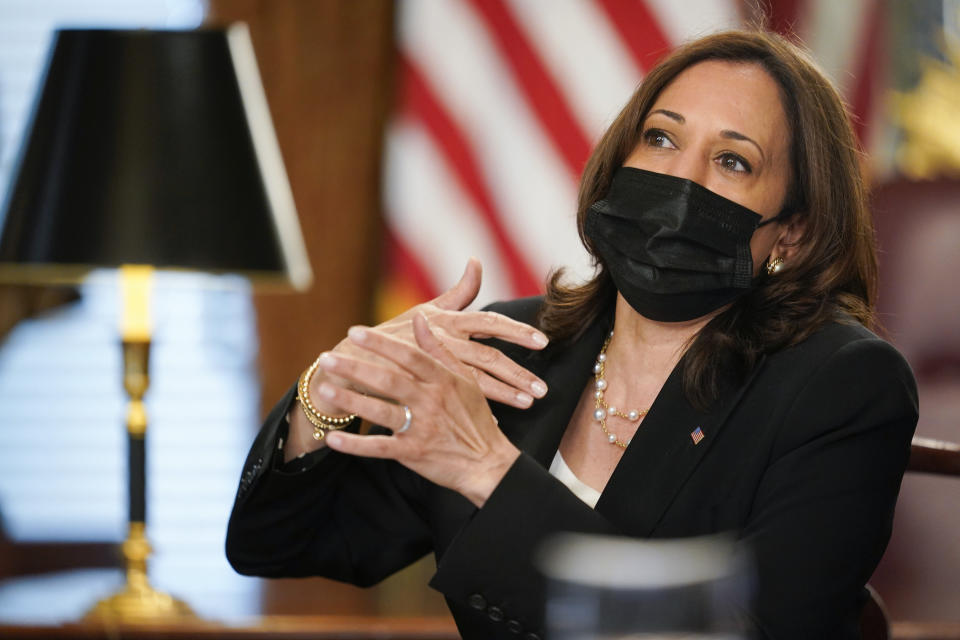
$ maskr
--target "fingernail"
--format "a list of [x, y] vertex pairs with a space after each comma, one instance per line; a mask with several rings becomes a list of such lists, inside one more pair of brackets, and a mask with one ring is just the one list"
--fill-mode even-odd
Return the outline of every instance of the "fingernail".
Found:
[[329, 433], [326, 438], [328, 445], [336, 447], [343, 443], [340, 434], [334, 433]]
[[324, 383], [319, 386], [318, 391], [320, 395], [328, 399], [332, 399], [335, 395], [335, 391], [331, 385]]
[[366, 330], [360, 327], [355, 326], [348, 329], [348, 335], [353, 341], [358, 342], [363, 342], [367, 338], [367, 334]]
[[335, 356], [329, 352], [325, 352], [320, 355], [319, 360], [319, 366], [324, 368], [336, 366], [337, 360]]
[[547, 346], [548, 342], [548, 338], [542, 333], [536, 331], [532, 333], [533, 342], [539, 347], [543, 347]]
[[542, 398], [547, 392], [547, 386], [542, 382], [538, 380], [531, 384], [531, 389], [537, 398]]
[[518, 402], [524, 407], [529, 407], [533, 402], [533, 398], [528, 394], [522, 392], [518, 392], [515, 397]]

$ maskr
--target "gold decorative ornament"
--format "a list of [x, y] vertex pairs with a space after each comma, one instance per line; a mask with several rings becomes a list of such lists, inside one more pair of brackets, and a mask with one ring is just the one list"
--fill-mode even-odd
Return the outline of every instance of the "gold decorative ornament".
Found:
[[892, 94], [893, 118], [902, 129], [903, 140], [897, 151], [896, 163], [906, 175], [915, 179], [931, 179], [939, 176], [954, 177], [960, 176], [960, 122], [957, 118], [957, 106], [960, 102], [960, 52], [953, 46], [947, 45], [945, 54], [948, 62], [927, 58], [921, 61], [921, 77], [915, 88], [908, 92]]

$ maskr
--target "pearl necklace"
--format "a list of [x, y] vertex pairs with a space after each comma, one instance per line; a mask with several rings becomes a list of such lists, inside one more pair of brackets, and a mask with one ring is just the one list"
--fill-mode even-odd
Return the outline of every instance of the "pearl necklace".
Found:
[[612, 330], [603, 345], [593, 369], [595, 377], [595, 410], [593, 414], [594, 419], [598, 422], [609, 443], [625, 449], [629, 444], [631, 440], [622, 441], [613, 433], [608, 430], [606, 423], [607, 418], [615, 416], [633, 422], [637, 421], [648, 413], [649, 409], [639, 410], [635, 409], [625, 413], [613, 406], [608, 406], [603, 397], [608, 385], [604, 375], [605, 371], [606, 351], [613, 334]]

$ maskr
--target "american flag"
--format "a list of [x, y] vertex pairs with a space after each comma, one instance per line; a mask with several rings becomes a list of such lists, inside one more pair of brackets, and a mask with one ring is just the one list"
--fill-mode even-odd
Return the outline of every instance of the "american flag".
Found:
[[[478, 303], [540, 293], [549, 270], [564, 265], [575, 278], [587, 278], [593, 271], [575, 231], [577, 181], [592, 147], [650, 67], [677, 43], [716, 30], [739, 26], [749, 18], [739, 0], [406, 0], [398, 5], [397, 104], [387, 136], [384, 194], [388, 228], [385, 273], [378, 304], [380, 317], [388, 317], [447, 288], [458, 278], [469, 256], [479, 257], [484, 266], [484, 285]], [[872, 146], [869, 124], [876, 116], [882, 6], [879, 0], [771, 0], [771, 27], [793, 32], [810, 45], [819, 61], [841, 86], [857, 117], [858, 132], [867, 147]]]
[[694, 444], [695, 445], [699, 444], [705, 436], [702, 431], [701, 427], [698, 426], [694, 431], [689, 434]]

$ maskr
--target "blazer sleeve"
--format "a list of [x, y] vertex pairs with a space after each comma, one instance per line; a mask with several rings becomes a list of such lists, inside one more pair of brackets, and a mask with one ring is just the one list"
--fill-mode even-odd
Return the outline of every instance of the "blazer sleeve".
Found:
[[542, 542], [557, 532], [571, 532], [622, 535], [612, 523], [581, 500], [528, 454], [522, 452], [484, 505], [462, 529], [438, 561], [438, 569], [429, 585], [445, 594], [450, 601], [474, 607], [479, 595], [490, 616], [497, 611], [519, 622], [526, 629], [543, 629], [544, 579], [536, 567], [535, 556]]
[[282, 462], [281, 440], [286, 434], [286, 415], [295, 397], [295, 387], [280, 401], [269, 415], [248, 456], [228, 526], [225, 551], [229, 562], [240, 574], [270, 577], [322, 576], [362, 586], [374, 584], [426, 554], [433, 546], [421, 505], [417, 501], [421, 479], [395, 462], [351, 457], [325, 448], [308, 456], [303, 469], [290, 472]]
[[[436, 543], [432, 520], [436, 520], [435, 486], [395, 461], [352, 457], [325, 448], [304, 457], [299, 469], [290, 472], [290, 464], [282, 465], [282, 439], [286, 437], [286, 415], [297, 397], [295, 384], [268, 416], [247, 457], [227, 530], [226, 553], [230, 563], [240, 574], [279, 577], [319, 575], [363, 586], [372, 585], [435, 549]], [[537, 297], [487, 307], [530, 321], [540, 306]]]
[[918, 416], [917, 393], [912, 373], [900, 354], [884, 341], [874, 338], [847, 343], [822, 363], [792, 403], [756, 493], [747, 525], [740, 534], [755, 558], [758, 583], [753, 611], [757, 628], [767, 638], [859, 638], [859, 612], [865, 596], [863, 587], [879, 561], [891, 534], [894, 508]]

